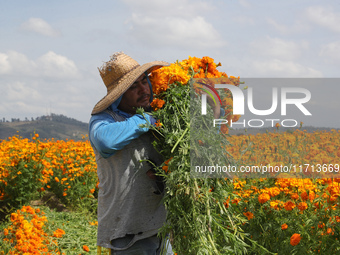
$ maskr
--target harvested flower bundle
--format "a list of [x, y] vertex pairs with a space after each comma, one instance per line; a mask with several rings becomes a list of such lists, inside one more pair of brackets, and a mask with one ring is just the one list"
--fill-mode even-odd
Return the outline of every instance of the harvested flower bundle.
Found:
[[[227, 139], [222, 139], [228, 132], [228, 127], [224, 125], [217, 127], [212, 127], [213, 111], [209, 108], [206, 116], [199, 111], [201, 105], [199, 88], [193, 86], [196, 80], [212, 88], [214, 84], [208, 85], [210, 78], [223, 78], [223, 82], [234, 85], [239, 86], [239, 78], [229, 77], [216, 69], [222, 64], [215, 64], [213, 59], [209, 57], [198, 58], [190, 56], [188, 59], [175, 63], [152, 72], [150, 76], [150, 80], [153, 87], [154, 99], [151, 105], [153, 109], [152, 115], [157, 120], [156, 125], [151, 127], [156, 137], [153, 145], [165, 159], [164, 163], [158, 167], [158, 174], [163, 177], [166, 187], [164, 201], [168, 214], [167, 223], [161, 230], [161, 234], [166, 235], [170, 232], [173, 250], [179, 254], [244, 254], [250, 246], [245, 243], [245, 238], [251, 240], [242, 231], [240, 226], [246, 219], [242, 213], [235, 211], [229, 201], [234, 201], [234, 195], [232, 191], [231, 179], [219, 176], [221, 178], [213, 178], [203, 175], [197, 178], [193, 174], [192, 163], [193, 157], [198, 162], [222, 162], [226, 164], [235, 164], [224, 148], [229, 145]], [[221, 93], [226, 93], [220, 103], [225, 113], [221, 118], [237, 121], [238, 117], [232, 114], [232, 97], [226, 90]]]

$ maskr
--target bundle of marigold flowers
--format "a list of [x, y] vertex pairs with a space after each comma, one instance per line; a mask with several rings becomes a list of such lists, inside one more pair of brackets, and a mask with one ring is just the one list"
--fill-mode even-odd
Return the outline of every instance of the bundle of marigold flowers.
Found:
[[[249, 239], [246, 234], [242, 233], [240, 226], [247, 218], [234, 210], [232, 206], [226, 206], [225, 202], [227, 197], [234, 199], [229, 178], [196, 178], [192, 174], [192, 158], [211, 161], [222, 160], [226, 164], [234, 164], [233, 160], [226, 152], [224, 148], [229, 144], [227, 139], [221, 139], [221, 135], [227, 132], [227, 128], [215, 127], [205, 124], [213, 119], [213, 109], [208, 106], [208, 114], [204, 116], [196, 110], [201, 103], [199, 91], [195, 90], [193, 85], [194, 79], [198, 79], [213, 88], [215, 84], [209, 84], [209, 78], [225, 78], [224, 83], [239, 86], [239, 78], [229, 77], [226, 73], [216, 70], [222, 64], [216, 64], [212, 58], [206, 57], [200, 58], [190, 57], [180, 62], [177, 62], [152, 72], [150, 78], [153, 87], [154, 99], [151, 105], [154, 111], [152, 113], [157, 120], [158, 125], [152, 128], [156, 138], [153, 144], [164, 158], [164, 163], [158, 167], [158, 174], [162, 176], [166, 186], [164, 198], [164, 203], [168, 212], [167, 217], [167, 223], [161, 230], [161, 234], [164, 236], [170, 233], [173, 250], [179, 254], [240, 254], [252, 248], [244, 242], [245, 238]], [[232, 114], [232, 99], [228, 91], [221, 91], [226, 95], [220, 107], [224, 108], [225, 115], [220, 118], [238, 118]], [[192, 130], [198, 131], [193, 133]]]
[[[239, 86], [241, 78], [232, 76], [228, 77], [227, 73], [218, 71], [217, 67], [221, 66], [221, 63], [215, 65], [214, 59], [206, 56], [202, 58], [192, 57], [190, 57], [180, 62], [172, 63], [170, 66], [161, 68], [151, 73], [150, 79], [152, 84], [152, 88], [155, 95], [155, 98], [151, 104], [154, 111], [161, 109], [165, 102], [162, 98], [166, 95], [163, 94], [172, 86], [189, 86], [189, 84], [194, 82], [194, 86], [200, 83], [203, 83], [214, 88], [215, 83], [226, 83]], [[221, 106], [224, 110], [224, 115], [230, 124], [231, 119], [234, 123], [239, 119], [240, 115], [233, 115], [232, 110], [233, 101], [230, 92], [225, 88], [221, 102]], [[228, 133], [228, 127], [224, 123], [221, 127], [221, 131], [224, 133]], [[212, 82], [212, 78], [215, 78], [215, 82]], [[194, 90], [199, 93], [198, 89]]]

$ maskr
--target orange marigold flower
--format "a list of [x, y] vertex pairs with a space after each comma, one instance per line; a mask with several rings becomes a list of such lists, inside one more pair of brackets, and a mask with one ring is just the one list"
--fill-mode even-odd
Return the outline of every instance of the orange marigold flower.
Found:
[[293, 201], [288, 201], [284, 204], [284, 208], [288, 211], [289, 211], [293, 210], [296, 206], [295, 203], [291, 202]]
[[16, 213], [12, 213], [11, 216], [11, 220], [12, 222], [16, 221], [17, 217], [18, 219], [18, 214]]
[[301, 240], [301, 235], [296, 233], [295, 233], [291, 236], [290, 240], [290, 244], [293, 246], [294, 246], [298, 245]]
[[229, 198], [223, 203], [226, 208], [229, 208], [229, 204], [230, 198]]
[[319, 228], [321, 229], [325, 227], [325, 223], [319, 222], [318, 227]]
[[309, 200], [312, 201], [315, 199], [315, 195], [316, 196], [314, 191], [310, 191], [309, 194]]
[[271, 197], [274, 197], [280, 194], [280, 189], [277, 187], [271, 187], [273, 188], [269, 188], [269, 190], [268, 190]]
[[246, 212], [242, 214], [248, 218], [248, 220], [250, 220], [254, 218], [254, 217], [253, 213], [249, 212]]
[[282, 202], [284, 201], [277, 200], [273, 200], [275, 201], [271, 201], [270, 204], [271, 207], [276, 210], [280, 210], [282, 207], [284, 203]]
[[150, 104], [154, 111], [156, 111], [162, 108], [165, 103], [165, 101], [161, 99], [157, 98], [156, 98], [150, 103], [152, 104]]
[[231, 201], [233, 203], [231, 204], [235, 204], [238, 205], [241, 200], [240, 198], [236, 198]]
[[182, 84], [183, 85], [187, 84], [190, 78], [190, 76], [186, 73], [188, 72], [181, 67], [178, 63], [174, 63], [169, 66], [165, 67], [163, 67], [152, 72], [150, 76], [150, 81], [152, 84], [152, 89], [155, 94], [158, 95], [162, 92], [166, 91], [169, 87], [169, 84], [174, 84], [172, 83], [178, 82]]
[[268, 201], [269, 199], [270, 201], [270, 195], [266, 193], [263, 193], [259, 195], [258, 199], [259, 203], [263, 204], [264, 203]]
[[88, 223], [92, 226], [97, 226], [98, 225], [98, 221], [93, 221], [95, 222], [90, 222]]
[[222, 102], [222, 106], [224, 107], [228, 106], [232, 107], [233, 105], [233, 99], [228, 97], [224, 97], [226, 98], [223, 98]]
[[291, 199], [295, 200], [299, 199], [299, 195], [297, 193], [293, 193], [292, 195], [291, 193]]
[[335, 235], [334, 234], [334, 232], [332, 228], [328, 228], [326, 233], [329, 234]]
[[82, 247], [85, 252], [89, 252], [89, 250], [90, 250], [88, 246], [84, 245], [82, 246], [84, 247]]
[[162, 167], [163, 171], [167, 172], [168, 170], [168, 166], [164, 166]]
[[283, 230], [286, 230], [288, 227], [289, 226], [285, 223], [281, 225], [281, 229]]
[[163, 124], [159, 121], [161, 120], [157, 120], [155, 124], [156, 127], [161, 127]]
[[233, 123], [238, 121], [240, 119], [241, 115], [233, 115], [232, 120]]
[[300, 202], [298, 205], [299, 210], [302, 211], [306, 210], [308, 207], [307, 203], [305, 202]]
[[172, 157], [171, 158], [167, 160], [164, 162], [166, 165], [171, 161]]
[[[222, 124], [220, 130], [223, 134], [228, 134], [229, 133], [229, 129], [227, 125], [226, 124]], [[228, 121], [229, 123], [229, 120]]]
[[65, 233], [65, 231], [61, 229], [58, 228], [55, 232], [54, 230], [53, 237], [59, 238], [62, 237]]
[[163, 171], [167, 172], [168, 170], [168, 164], [172, 158], [171, 156], [171, 158], [165, 161], [164, 164], [166, 164], [162, 167]]
[[306, 191], [305, 191], [301, 193], [301, 197], [303, 200], [307, 200], [308, 199], [308, 195]]

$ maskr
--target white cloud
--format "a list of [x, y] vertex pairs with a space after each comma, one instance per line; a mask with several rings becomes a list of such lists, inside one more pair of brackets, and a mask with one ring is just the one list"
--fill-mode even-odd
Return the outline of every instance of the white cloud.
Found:
[[49, 52], [40, 57], [37, 61], [37, 63], [40, 69], [43, 76], [54, 78], [78, 78], [79, 75], [78, 70], [75, 64], [72, 60], [70, 60], [64, 56], [58, 55], [55, 53], [51, 51], [49, 51]]
[[296, 62], [290, 61], [284, 61], [276, 59], [271, 60], [261, 61], [253, 61], [252, 65], [252, 69], [254, 73], [253, 75], [257, 76], [268, 77], [281, 77], [279, 78], [287, 77], [296, 78], [300, 77], [307, 78], [318, 78], [323, 76], [321, 72], [312, 68], [304, 66]]
[[157, 18], [163, 18], [171, 16], [180, 17], [184, 18], [187, 17], [192, 18], [193, 16], [202, 15], [215, 9], [215, 7], [211, 4], [212, 2], [203, 1], [185, 0], [161, 0], [163, 1], [155, 0], [138, 0], [140, 1], [132, 0], [123, 0], [129, 7], [132, 11], [132, 13], [140, 14], [145, 16], [149, 16]]
[[274, 38], [267, 36], [267, 37], [260, 39], [250, 43], [250, 49], [253, 55], [263, 57], [267, 57], [285, 60], [292, 60], [298, 58], [302, 53], [302, 52], [308, 48], [308, 43], [304, 42], [297, 42], [290, 40], [285, 40], [278, 38]]
[[287, 35], [299, 33], [302, 33], [310, 31], [311, 27], [310, 24], [303, 19], [299, 19], [295, 21], [294, 22], [291, 26], [287, 25], [278, 23], [278, 22], [271, 18], [266, 18], [266, 22], [271, 26], [277, 31], [282, 34]]
[[251, 4], [246, 0], [238, 0], [241, 6], [245, 7], [246, 8], [250, 8], [251, 6]]
[[162, 45], [176, 47], [181, 47], [193, 49], [202, 49], [214, 47], [220, 47], [226, 45], [218, 31], [214, 27], [212, 23], [207, 20], [207, 13], [214, 10], [214, 6], [205, 1], [179, 0], [166, 0], [162, 1], [154, 0], [143, 0], [139, 1], [125, 0], [124, 2], [131, 8], [132, 12], [131, 17], [127, 19], [125, 24], [129, 27], [129, 33], [130, 37], [143, 44], [152, 47]]
[[255, 22], [253, 18], [247, 16], [242, 15], [238, 16], [232, 19], [239, 24], [244, 25], [255, 25]]
[[25, 82], [18, 81], [10, 83], [6, 85], [6, 96], [7, 100], [14, 102], [15, 101], [25, 101], [29, 98], [29, 101], [34, 100], [38, 100], [42, 98], [42, 97], [39, 92], [34, 86], [26, 84]]
[[336, 41], [338, 42], [332, 42], [322, 46], [321, 50], [319, 54], [322, 57], [326, 59], [326, 61], [335, 62], [340, 62], [340, 41]]
[[24, 54], [14, 51], [10, 51], [7, 53], [0, 53], [0, 73], [10, 75], [15, 75], [19, 79], [25, 77], [32, 77], [51, 78], [59, 80], [64, 79], [76, 79], [80, 78], [80, 74], [77, 67], [73, 61], [64, 56], [55, 53], [51, 51], [48, 52], [36, 60], [36, 61], [28, 59]]
[[[0, 118], [5, 117], [7, 119], [14, 117], [22, 119], [40, 116], [49, 112], [77, 117], [77, 113], [83, 116], [79, 119], [84, 120], [88, 120], [92, 105], [86, 102], [92, 102], [94, 93], [91, 89], [91, 83], [84, 81], [55, 82], [51, 81], [47, 82], [43, 80], [37, 79], [14, 80], [10, 78], [9, 82], [5, 80], [2, 84], [1, 93], [2, 91], [2, 104], [0, 104]], [[83, 90], [90, 91], [84, 94]]]
[[15, 80], [6, 81], [6, 78], [3, 82], [4, 90], [2, 93], [2, 103], [0, 109], [1, 117], [6, 117], [7, 120], [12, 117], [18, 118], [19, 116], [22, 120], [25, 117], [32, 117], [36, 112], [39, 116], [45, 112], [41, 107], [41, 106], [48, 96], [44, 93], [45, 91], [39, 87], [37, 83], [33, 81], [29, 81], [24, 80], [19, 82], [20, 78]]
[[291, 25], [282, 24], [278, 22], [272, 18], [266, 18], [267, 23], [273, 27], [276, 30], [281, 33], [286, 35], [306, 32], [310, 32], [315, 25], [316, 25], [334, 32], [339, 33], [340, 31], [340, 12], [336, 12], [333, 7], [329, 6], [311, 6], [306, 8], [298, 14], [298, 18], [295, 19]]
[[332, 31], [339, 33], [340, 31], [340, 25], [339, 27], [340, 21], [340, 13], [338, 12], [334, 12], [333, 8], [329, 6], [311, 6], [306, 9], [305, 14], [306, 18], [311, 22], [315, 24], [319, 25]]
[[11, 68], [11, 66], [8, 60], [8, 56], [6, 54], [2, 53], [0, 53], [0, 74], [5, 74], [9, 72], [10, 72]]
[[2, 99], [0, 106], [0, 118], [4, 117], [8, 120], [13, 117], [22, 119], [40, 116], [47, 113], [47, 111], [72, 117], [85, 121], [87, 121], [92, 108], [96, 101], [95, 97], [100, 99], [106, 93], [103, 85], [100, 89], [93, 85], [100, 81], [98, 75], [94, 76], [90, 73], [84, 73], [83, 75], [74, 62], [65, 56], [59, 55], [52, 51], [47, 52], [36, 59], [32, 59], [24, 54], [14, 51], [0, 52], [0, 70], [2, 81], [0, 88]]
[[14, 75], [18, 75], [18, 76], [22, 75], [29, 76], [36, 76], [36, 72], [35, 71], [37, 68], [36, 62], [35, 64], [34, 61], [28, 59], [24, 54], [14, 51], [9, 51], [7, 55], [8, 61], [10, 65], [10, 69], [8, 73]]
[[28, 20], [21, 24], [20, 28], [25, 31], [33, 32], [39, 34], [50, 37], [56, 37], [61, 36], [61, 32], [59, 30], [55, 29], [49, 24], [44, 20], [40, 18], [31, 18]]
[[184, 46], [198, 49], [216, 47], [220, 47], [226, 44], [226, 42], [222, 40], [221, 36], [211, 23], [207, 22], [204, 17], [199, 16], [192, 18], [168, 17], [162, 19], [158, 19], [149, 17], [145, 17], [142, 15], [133, 14], [131, 20], [132, 26], [130, 32], [131, 35], [139, 40], [151, 45], [158, 44], [176, 46]]

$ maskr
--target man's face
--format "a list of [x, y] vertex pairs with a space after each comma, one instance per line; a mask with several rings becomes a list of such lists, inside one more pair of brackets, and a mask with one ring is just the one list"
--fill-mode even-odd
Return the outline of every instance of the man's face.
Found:
[[149, 85], [146, 78], [145, 74], [142, 74], [123, 95], [120, 103], [118, 107], [119, 109], [123, 111], [131, 114], [135, 114], [138, 107], [141, 107], [145, 109], [150, 106], [150, 102], [149, 102], [151, 94]]

